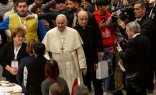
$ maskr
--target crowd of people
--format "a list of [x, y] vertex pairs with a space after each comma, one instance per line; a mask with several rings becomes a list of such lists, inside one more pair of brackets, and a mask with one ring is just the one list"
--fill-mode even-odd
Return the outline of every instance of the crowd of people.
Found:
[[[92, 91], [94, 95], [106, 95], [110, 94], [115, 95], [123, 95], [122, 90], [126, 90], [126, 95], [147, 95], [147, 93], [152, 93], [154, 89], [154, 82], [156, 71], [156, 66], [154, 58], [155, 51], [154, 38], [156, 27], [156, 11], [155, 0], [81, 0], [13, 0], [12, 4], [7, 0], [1, 0], [0, 3], [0, 66], [0, 77], [6, 77], [6, 80], [21, 85], [22, 91], [25, 95], [71, 95], [74, 90], [74, 95], [89, 95]], [[98, 64], [101, 61], [106, 61], [108, 64], [108, 77], [100, 79], [96, 79], [96, 70], [104, 67], [99, 67]], [[79, 84], [73, 89], [73, 84], [76, 78], [79, 78]], [[94, 91], [93, 92], [92, 85], [93, 84]]]

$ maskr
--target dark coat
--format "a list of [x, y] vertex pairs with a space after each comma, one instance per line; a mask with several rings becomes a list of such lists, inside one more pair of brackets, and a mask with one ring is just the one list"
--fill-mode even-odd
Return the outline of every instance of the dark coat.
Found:
[[154, 30], [153, 31], [154, 25], [152, 21], [153, 20], [150, 20], [145, 14], [142, 19], [138, 22], [141, 28], [141, 34], [147, 37], [150, 41], [151, 43], [152, 41], [152, 33]]
[[[156, 27], [156, 6], [155, 6], [147, 10], [147, 14], [149, 18], [153, 21], [153, 22]], [[149, 17], [151, 10], [152, 10], [152, 13], [150, 17]], [[153, 8], [153, 11], [152, 9]]]
[[[75, 26], [74, 29], [76, 29], [78, 31], [84, 43], [83, 45], [84, 52], [86, 57], [86, 60], [90, 62], [89, 63], [87, 62], [87, 68], [88, 66], [89, 64], [90, 66], [88, 67], [92, 67], [93, 69], [93, 65], [96, 63], [98, 63], [97, 50], [97, 36], [95, 35], [97, 35], [95, 31], [96, 31], [95, 28], [92, 27], [88, 25], [85, 27], [85, 29], [79, 25]], [[89, 49], [85, 49], [84, 47], [86, 47]], [[85, 31], [86, 33], [83, 35], [83, 34]], [[86, 41], [83, 40], [88, 40]], [[85, 43], [86, 42], [88, 43]]]
[[135, 72], [137, 71], [139, 72], [139, 76], [137, 82], [137, 84], [141, 87], [145, 89], [148, 88], [152, 88], [153, 86], [153, 76], [150, 57], [150, 51], [151, 47], [150, 46], [150, 42], [147, 37], [146, 37], [142, 35], [139, 35], [133, 38], [128, 41], [127, 46], [125, 52], [121, 51], [119, 53], [120, 58], [122, 59], [125, 64], [126, 74], [127, 75], [131, 73], [131, 72]]
[[[0, 53], [0, 63], [3, 67], [4, 68], [8, 65], [11, 66], [11, 60], [14, 60], [14, 46], [13, 42], [9, 42], [7, 43], [1, 48]], [[24, 43], [22, 43], [22, 45], [19, 51], [17, 56], [17, 60], [19, 64], [18, 65], [20, 64], [20, 60], [25, 57], [28, 56], [26, 52], [26, 44]], [[8, 81], [17, 83], [16, 76], [13, 75], [8, 71], [4, 69], [3, 71], [4, 71], [3, 74], [6, 78]]]
[[151, 44], [151, 60], [153, 67], [153, 68], [155, 71], [156, 73], [156, 70], [155, 57], [154, 57], [156, 53], [156, 49], [154, 48], [156, 48], [155, 44], [156, 36], [155, 38], [156, 33], [155, 30], [156, 32], [156, 27], [151, 19], [148, 19], [150, 18], [146, 15], [140, 20], [142, 21], [138, 22], [140, 24], [141, 28], [141, 34], [142, 34], [148, 38], [150, 40]]
[[32, 55], [27, 57], [26, 57], [22, 59], [21, 59], [20, 63], [16, 77], [16, 78], [18, 82], [18, 83], [22, 85], [22, 89], [23, 93], [28, 93], [28, 90], [24, 87], [23, 82], [23, 74], [24, 68], [31, 60], [32, 62], [32, 60], [35, 56], [36, 55]]
[[30, 93], [30, 95], [42, 95], [41, 88], [41, 84], [45, 79], [45, 66], [47, 59], [43, 56], [38, 56], [34, 58], [33, 58], [31, 62], [29, 62], [26, 66], [28, 72], [27, 81], [26, 87]]

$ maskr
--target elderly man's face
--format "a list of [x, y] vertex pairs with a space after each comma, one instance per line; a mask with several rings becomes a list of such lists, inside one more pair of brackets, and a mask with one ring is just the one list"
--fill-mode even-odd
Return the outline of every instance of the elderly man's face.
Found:
[[133, 37], [134, 33], [134, 31], [130, 31], [129, 27], [126, 26], [126, 34], [127, 34], [129, 39], [131, 39]]
[[84, 14], [79, 14], [78, 17], [78, 22], [81, 27], [85, 27], [87, 25], [88, 19], [88, 14], [86, 13], [82, 13]]
[[56, 22], [56, 24], [58, 28], [58, 30], [62, 32], [62, 30], [63, 32], [67, 24], [67, 22], [63, 16], [59, 16], [61, 17], [57, 17]]

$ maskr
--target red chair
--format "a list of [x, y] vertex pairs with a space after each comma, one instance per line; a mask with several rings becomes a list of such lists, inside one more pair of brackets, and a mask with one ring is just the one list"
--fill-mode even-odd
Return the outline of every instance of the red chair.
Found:
[[80, 85], [80, 78], [78, 76], [74, 81], [72, 87], [71, 95], [74, 95], [74, 88], [78, 85]]

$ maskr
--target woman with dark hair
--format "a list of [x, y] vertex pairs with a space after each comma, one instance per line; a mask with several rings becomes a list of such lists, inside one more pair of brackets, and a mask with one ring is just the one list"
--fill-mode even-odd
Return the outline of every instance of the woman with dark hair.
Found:
[[43, 81], [41, 85], [42, 93], [44, 95], [49, 95], [49, 89], [50, 85], [51, 85], [57, 82], [58, 83], [63, 85], [64, 89], [64, 95], [70, 95], [68, 87], [66, 82], [63, 78], [59, 77], [59, 70], [57, 62], [54, 60], [48, 60], [45, 66], [45, 74], [46, 80]]
[[18, 83], [22, 85], [22, 90], [24, 91], [22, 91], [25, 95], [29, 95], [29, 93], [25, 87], [24, 88], [23, 81], [23, 76], [24, 66], [26, 66], [35, 56], [33, 52], [34, 46], [36, 43], [39, 43], [39, 41], [35, 39], [30, 39], [27, 44], [26, 51], [29, 55], [28, 57], [23, 58], [20, 62], [20, 63], [16, 77], [16, 78], [18, 82]]
[[9, 0], [0, 0], [0, 15], [3, 17], [5, 13], [11, 10], [13, 6], [13, 4], [9, 4], [8, 1]]

